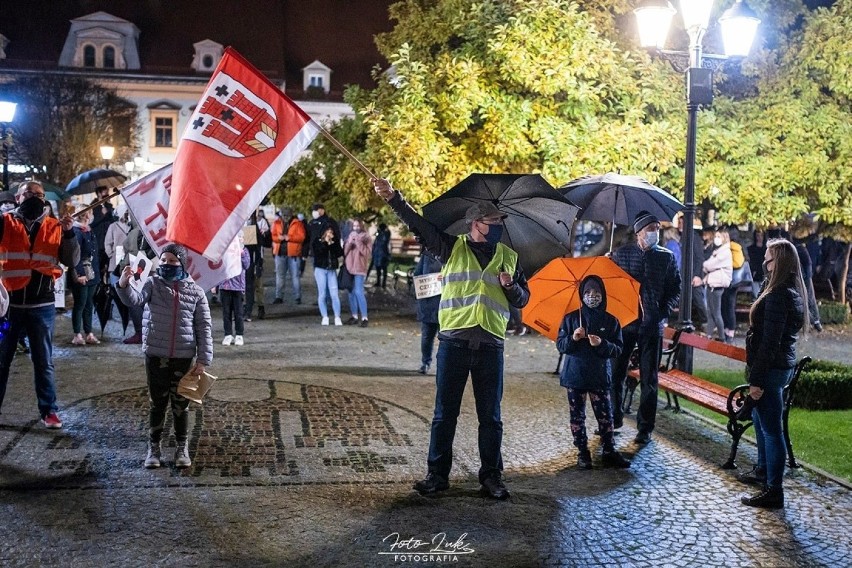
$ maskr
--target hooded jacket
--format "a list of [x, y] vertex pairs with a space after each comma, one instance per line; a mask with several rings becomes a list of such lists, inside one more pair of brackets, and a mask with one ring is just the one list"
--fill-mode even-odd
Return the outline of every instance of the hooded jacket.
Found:
[[[612, 372], [612, 360], [621, 354], [623, 347], [621, 327], [617, 319], [606, 311], [606, 291], [602, 281], [598, 276], [590, 275], [583, 279], [579, 287], [581, 300], [587, 285], [591, 280], [597, 281], [601, 290], [602, 298], [601, 304], [595, 308], [590, 308], [581, 302], [581, 308], [566, 315], [560, 327], [557, 339], [557, 350], [567, 355], [560, 377], [560, 385], [567, 388], [594, 391], [608, 390], [611, 386]], [[595, 347], [591, 346], [589, 339], [585, 337], [576, 342], [573, 338], [573, 332], [580, 327], [585, 328], [587, 335], [598, 335], [601, 339], [601, 344]]]

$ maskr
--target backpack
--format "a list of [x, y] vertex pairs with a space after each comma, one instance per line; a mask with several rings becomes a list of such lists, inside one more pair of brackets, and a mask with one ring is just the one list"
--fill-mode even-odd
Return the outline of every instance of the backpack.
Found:
[[745, 261], [745, 258], [743, 253], [742, 246], [738, 243], [734, 242], [730, 242], [730, 247], [732, 258], [732, 268], [737, 269], [742, 267]]

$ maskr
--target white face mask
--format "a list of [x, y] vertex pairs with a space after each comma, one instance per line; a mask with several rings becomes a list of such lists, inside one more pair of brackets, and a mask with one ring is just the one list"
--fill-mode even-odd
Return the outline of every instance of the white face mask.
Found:
[[320, 214], [318, 210], [316, 210], [312, 212], [312, 218], [314, 219], [318, 219], [320, 216]]
[[0, 207], [0, 213], [5, 213], [10, 211], [16, 208], [16, 205], [13, 203], [3, 203]]
[[659, 241], [659, 236], [658, 232], [654, 231], [655, 232], [650, 232], [645, 235], [644, 240], [645, 243], [648, 248], [655, 246]]
[[722, 245], [722, 238], [720, 237], [715, 237], [713, 241], [713, 244], [718, 247]]
[[590, 308], [596, 308], [601, 304], [602, 300], [602, 296], [600, 292], [596, 291], [589, 291], [584, 294], [583, 299], [584, 304]]

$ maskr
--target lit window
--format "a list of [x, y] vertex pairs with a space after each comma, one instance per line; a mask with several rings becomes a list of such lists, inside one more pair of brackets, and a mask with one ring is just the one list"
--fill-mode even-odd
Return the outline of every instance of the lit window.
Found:
[[311, 75], [309, 78], [309, 86], [312, 87], [317, 87], [322, 88], [323, 86], [323, 77], [319, 75]]
[[83, 67], [95, 67], [96, 63], [96, 51], [94, 46], [90, 45], [86, 45], [83, 50]]
[[105, 46], [103, 54], [103, 68], [114, 69], [115, 67], [115, 49], [111, 46]]
[[174, 124], [174, 120], [170, 117], [155, 117], [155, 147], [172, 147]]

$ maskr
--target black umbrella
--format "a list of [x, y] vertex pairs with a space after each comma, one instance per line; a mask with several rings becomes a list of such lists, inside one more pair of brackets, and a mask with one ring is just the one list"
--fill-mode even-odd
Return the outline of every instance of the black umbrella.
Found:
[[502, 242], [517, 252], [524, 272], [529, 276], [553, 259], [571, 254], [570, 239], [570, 228], [579, 209], [564, 197], [539, 175], [497, 174], [472, 174], [451, 189], [422, 208], [424, 217], [442, 230], [451, 234], [460, 234], [468, 232], [469, 228], [464, 221], [465, 212], [473, 204], [485, 201], [494, 204], [499, 210], [507, 215]]
[[111, 318], [113, 300], [109, 290], [110, 286], [101, 279], [96, 286], [93, 298], [94, 308], [100, 324], [102, 338], [104, 333], [104, 329]]
[[93, 169], [82, 173], [75, 177], [66, 187], [66, 192], [72, 195], [79, 195], [95, 193], [98, 187], [116, 188], [120, 186], [126, 181], [126, 177], [118, 172], [108, 169]]
[[128, 306], [124, 304], [118, 296], [114, 286], [110, 285], [110, 294], [119, 313], [122, 325], [123, 333], [126, 333], [130, 319], [130, 314]]
[[683, 204], [667, 192], [636, 176], [628, 176], [615, 173], [608, 173], [601, 175], [587, 176], [571, 181], [558, 189], [569, 200], [580, 207], [583, 211], [578, 215], [579, 219], [613, 223], [613, 230], [615, 225], [631, 225], [638, 213], [644, 210], [650, 212], [661, 220], [671, 221], [676, 213], [683, 209]]

